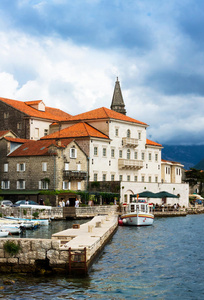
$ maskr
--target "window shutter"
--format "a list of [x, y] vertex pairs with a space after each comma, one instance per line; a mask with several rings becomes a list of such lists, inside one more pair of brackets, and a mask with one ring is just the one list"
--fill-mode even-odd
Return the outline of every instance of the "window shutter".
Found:
[[18, 162], [17, 164], [17, 171], [18, 173], [20, 169], [19, 164]]
[[27, 164], [23, 163], [23, 169], [25, 172], [26, 165]]
[[8, 181], [8, 189], [10, 189], [10, 181]]
[[5, 182], [1, 181], [1, 189], [5, 188], [4, 187], [4, 183]]
[[19, 181], [17, 181], [17, 189], [19, 189]]
[[42, 184], [40, 180], [39, 182], [39, 189], [41, 189], [41, 184]]
[[25, 189], [25, 181], [23, 181], [23, 189]]
[[81, 190], [81, 182], [78, 182], [78, 190]]
[[71, 182], [69, 182], [68, 184], [68, 188], [70, 191], [71, 187]]

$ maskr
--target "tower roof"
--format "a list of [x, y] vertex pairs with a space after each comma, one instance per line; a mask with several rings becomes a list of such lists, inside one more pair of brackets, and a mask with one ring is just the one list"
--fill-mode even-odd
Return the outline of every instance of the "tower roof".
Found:
[[115, 84], [115, 85], [112, 101], [110, 109], [123, 114], [126, 115], [125, 105], [124, 103], [122, 94], [120, 86], [120, 82], [118, 80], [118, 76], [116, 81]]

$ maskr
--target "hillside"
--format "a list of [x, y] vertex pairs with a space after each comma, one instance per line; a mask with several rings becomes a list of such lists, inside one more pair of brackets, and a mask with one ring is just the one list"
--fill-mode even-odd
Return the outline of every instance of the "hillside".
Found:
[[[162, 159], [175, 161], [183, 164], [185, 169], [187, 170], [197, 165], [202, 160], [203, 160], [202, 165], [202, 169], [204, 169], [204, 145], [192, 145], [188, 146], [178, 145], [163, 145], [164, 149], [162, 149]], [[195, 167], [199, 169], [201, 167]]]

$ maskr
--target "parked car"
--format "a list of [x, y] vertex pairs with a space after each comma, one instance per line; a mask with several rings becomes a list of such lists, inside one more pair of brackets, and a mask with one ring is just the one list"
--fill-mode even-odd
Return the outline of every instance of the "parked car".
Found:
[[3, 207], [9, 207], [13, 205], [12, 201], [8, 200], [1, 200], [0, 202], [0, 206]]
[[38, 203], [34, 201], [30, 200], [26, 201], [27, 200], [20, 200], [16, 202], [11, 206], [15, 207], [20, 206], [22, 204], [37, 205], [38, 205]]

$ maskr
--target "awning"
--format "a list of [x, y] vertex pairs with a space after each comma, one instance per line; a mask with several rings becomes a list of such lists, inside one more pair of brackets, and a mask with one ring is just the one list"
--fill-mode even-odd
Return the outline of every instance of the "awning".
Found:
[[156, 194], [150, 191], [145, 191], [137, 194], [131, 195], [131, 197], [137, 197], [138, 194], [140, 196], [138, 197], [149, 198], [156, 198], [155, 195]]
[[170, 193], [166, 191], [163, 191], [159, 192], [155, 194], [155, 198], [180, 198], [178, 196]]

